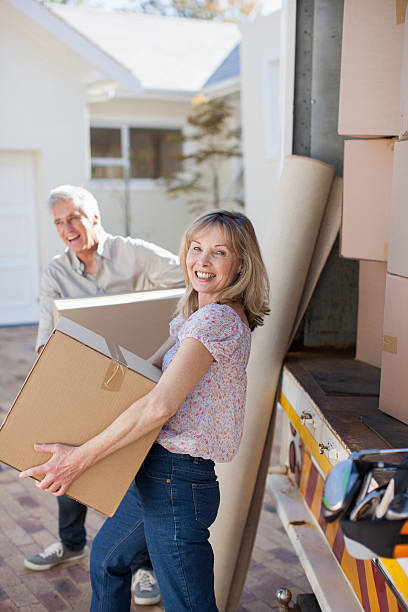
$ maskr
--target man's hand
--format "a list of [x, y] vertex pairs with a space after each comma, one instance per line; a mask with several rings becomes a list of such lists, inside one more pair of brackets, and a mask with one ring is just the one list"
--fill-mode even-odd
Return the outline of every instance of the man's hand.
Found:
[[64, 494], [74, 479], [80, 475], [87, 467], [81, 460], [81, 453], [78, 447], [61, 444], [35, 444], [34, 448], [37, 452], [44, 453], [51, 453], [51, 458], [45, 463], [35, 467], [30, 468], [21, 472], [19, 476], [21, 478], [45, 476], [42, 480], [37, 482], [36, 486], [56, 496], [60, 496]]

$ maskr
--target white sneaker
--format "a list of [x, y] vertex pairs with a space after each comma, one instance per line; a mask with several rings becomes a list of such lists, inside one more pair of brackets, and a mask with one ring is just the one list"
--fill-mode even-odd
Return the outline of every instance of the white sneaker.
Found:
[[132, 579], [132, 590], [134, 593], [134, 601], [136, 605], [152, 605], [158, 603], [161, 598], [158, 583], [154, 572], [152, 569], [142, 568], [137, 570]]

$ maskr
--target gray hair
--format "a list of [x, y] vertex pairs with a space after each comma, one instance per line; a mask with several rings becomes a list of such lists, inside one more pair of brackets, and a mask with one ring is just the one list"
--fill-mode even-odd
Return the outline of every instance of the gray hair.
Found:
[[75, 206], [83, 212], [90, 220], [94, 215], [98, 216], [100, 222], [100, 210], [96, 199], [89, 191], [79, 186], [67, 185], [61, 185], [51, 190], [48, 200], [49, 209], [52, 212], [54, 205], [61, 200], [72, 200]]

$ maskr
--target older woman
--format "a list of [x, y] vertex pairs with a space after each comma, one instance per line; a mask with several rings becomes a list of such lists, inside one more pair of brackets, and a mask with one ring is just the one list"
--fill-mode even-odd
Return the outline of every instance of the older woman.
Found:
[[219, 504], [219, 490], [213, 462], [230, 461], [238, 450], [243, 427], [246, 385], [246, 367], [250, 351], [251, 331], [262, 322], [267, 312], [268, 281], [253, 227], [247, 217], [240, 213], [217, 210], [201, 216], [186, 231], [181, 247], [180, 259], [188, 288], [178, 307], [178, 314], [170, 325], [170, 338], [151, 360], [157, 364], [162, 362], [163, 376], [151, 392], [134, 403], [105, 430], [79, 447], [58, 444], [36, 446], [40, 452], [51, 452], [52, 456], [45, 464], [25, 471], [21, 477], [45, 475], [38, 487], [61, 496], [77, 476], [100, 459], [137, 439], [159, 425], [163, 426], [161, 432], [114, 516], [106, 521], [94, 540], [91, 553], [92, 612], [122, 612], [130, 608], [130, 564], [135, 553], [147, 547], [157, 576], [165, 608], [169, 612], [212, 612], [217, 610], [214, 593], [213, 558], [208, 529], [216, 517]]

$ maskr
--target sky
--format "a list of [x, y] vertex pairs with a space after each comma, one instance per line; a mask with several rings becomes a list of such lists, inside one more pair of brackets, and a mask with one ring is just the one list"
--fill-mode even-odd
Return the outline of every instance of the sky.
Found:
[[263, 0], [263, 5], [262, 14], [264, 15], [269, 14], [276, 11], [280, 9], [282, 5], [282, 0]]

